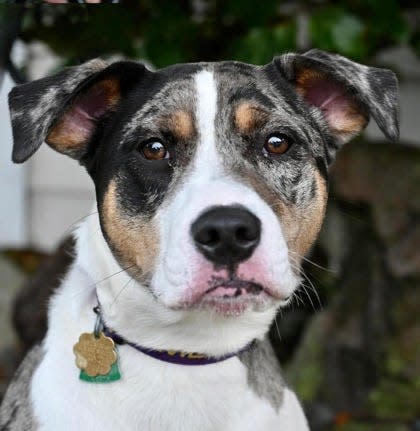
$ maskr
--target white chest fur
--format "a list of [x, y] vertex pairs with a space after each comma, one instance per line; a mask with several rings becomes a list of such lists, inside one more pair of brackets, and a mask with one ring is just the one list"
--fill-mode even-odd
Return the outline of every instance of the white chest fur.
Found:
[[217, 364], [196, 367], [167, 364], [144, 355], [128, 346], [119, 347], [121, 369], [123, 376], [121, 380], [110, 384], [95, 384], [79, 381], [72, 351], [72, 345], [82, 330], [93, 323], [91, 308], [86, 300], [80, 301], [88, 311], [80, 314], [77, 326], [70, 324], [74, 304], [67, 310], [59, 308], [64, 298], [58, 295], [53, 303], [51, 318], [61, 316], [60, 320], [51, 329], [46, 341], [46, 354], [33, 379], [31, 392], [36, 417], [40, 426], [40, 431], [73, 431], [87, 430], [91, 431], [126, 430], [156, 431], [197, 430], [207, 431], [225, 430], [230, 431], [243, 430], [307, 430], [306, 424], [299, 405], [292, 392], [286, 391], [284, 402], [279, 412], [275, 411], [268, 401], [257, 396], [248, 385], [245, 366], [236, 357]]
[[45, 431], [60, 430], [140, 430], [145, 431], [174, 430], [244, 430], [253, 422], [251, 429], [270, 430], [269, 424], [279, 424], [279, 417], [267, 401], [257, 398], [247, 386], [244, 368], [237, 359], [230, 360], [223, 364], [211, 365], [192, 369], [180, 366], [160, 363], [125, 347], [121, 351], [122, 380], [111, 384], [90, 384], [79, 381], [77, 377], [78, 373], [65, 357], [60, 363], [55, 355], [47, 355], [34, 377], [32, 391], [35, 407], [35, 414], [41, 425], [40, 429]]
[[88, 383], [79, 380], [72, 349], [80, 334], [92, 331], [95, 319], [92, 309], [97, 303], [91, 276], [99, 278], [98, 274], [87, 275], [88, 270], [102, 266], [97, 262], [93, 262], [97, 253], [89, 249], [84, 242], [88, 237], [82, 228], [79, 232], [78, 246], [83, 248], [83, 256], [80, 249], [74, 266], [58, 292], [51, 301], [49, 315], [49, 330], [44, 343], [45, 355], [32, 380], [31, 396], [40, 431], [100, 431], [138, 430], [145, 431], [219, 431], [275, 430], [300, 431], [307, 430], [306, 422], [299, 404], [291, 391], [286, 390], [283, 404], [278, 412], [266, 399], [256, 395], [248, 384], [246, 366], [236, 357], [217, 364], [201, 366], [184, 366], [165, 363], [149, 357], [128, 346], [119, 346], [120, 364], [122, 379], [116, 382], [105, 384]]

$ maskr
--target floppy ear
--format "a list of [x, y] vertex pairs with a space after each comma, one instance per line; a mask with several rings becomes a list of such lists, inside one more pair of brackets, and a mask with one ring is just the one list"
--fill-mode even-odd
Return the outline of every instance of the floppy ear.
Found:
[[132, 62], [118, 62], [108, 66], [103, 60], [93, 60], [78, 66], [68, 68], [55, 75], [25, 84], [13, 88], [9, 95], [9, 102], [14, 142], [12, 160], [17, 163], [21, 163], [27, 160], [41, 145], [44, 141], [57, 151], [79, 160], [87, 153], [89, 144], [95, 132], [100, 121], [108, 117], [117, 107], [122, 97], [137, 80], [142, 77], [146, 69], [143, 65]]
[[338, 146], [346, 142], [365, 128], [371, 115], [386, 137], [392, 140], [397, 140], [399, 136], [398, 111], [398, 84], [395, 74], [389, 70], [365, 66], [352, 61], [339, 55], [317, 50], [311, 50], [304, 54], [287, 54], [274, 59], [274, 63], [285, 79], [291, 83], [307, 104], [320, 110], [326, 123]]

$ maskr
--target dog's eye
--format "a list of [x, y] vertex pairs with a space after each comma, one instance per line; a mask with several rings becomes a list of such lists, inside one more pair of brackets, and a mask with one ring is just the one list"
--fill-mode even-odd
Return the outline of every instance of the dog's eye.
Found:
[[278, 155], [284, 154], [290, 148], [293, 143], [293, 140], [285, 134], [277, 133], [279, 134], [273, 134], [268, 137], [265, 141], [264, 146], [264, 154], [267, 155], [269, 154]]
[[163, 143], [157, 139], [154, 139], [147, 141], [140, 146], [140, 150], [144, 157], [149, 160], [160, 160], [169, 158], [169, 153]]

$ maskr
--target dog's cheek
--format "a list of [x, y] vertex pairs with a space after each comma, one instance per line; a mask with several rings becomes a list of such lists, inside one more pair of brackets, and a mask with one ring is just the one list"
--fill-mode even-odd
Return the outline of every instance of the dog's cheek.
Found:
[[150, 277], [153, 272], [159, 252], [160, 240], [155, 220], [146, 218], [129, 216], [120, 205], [118, 201], [118, 192], [117, 183], [113, 178], [110, 182], [102, 202], [101, 214], [102, 226], [109, 245], [120, 264], [138, 278], [144, 280]]
[[289, 250], [292, 254], [295, 261], [299, 263], [301, 259], [308, 251], [310, 247], [314, 242], [321, 227], [325, 211], [327, 199], [327, 187], [326, 182], [318, 170], [314, 168], [313, 174], [314, 188], [313, 196], [308, 200], [295, 204], [286, 201], [270, 188], [258, 177], [250, 175], [248, 180], [253, 188], [260, 196], [272, 209], [276, 215], [280, 223]]
[[318, 170], [314, 171], [314, 194], [310, 201], [300, 205], [289, 206], [283, 202], [279, 202], [275, 210], [281, 222], [288, 247], [292, 254], [294, 260], [300, 262], [301, 258], [307, 253], [314, 242], [321, 228], [325, 212], [327, 200], [327, 187], [325, 179], [322, 177]]

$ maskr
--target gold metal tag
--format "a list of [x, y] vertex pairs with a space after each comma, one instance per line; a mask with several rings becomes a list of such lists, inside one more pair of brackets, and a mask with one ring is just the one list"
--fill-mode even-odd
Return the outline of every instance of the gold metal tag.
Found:
[[84, 333], [79, 337], [79, 341], [74, 345], [73, 350], [76, 357], [76, 366], [89, 376], [94, 377], [100, 375], [106, 375], [110, 373], [112, 365], [117, 361], [117, 354], [115, 348], [114, 341], [100, 332], [97, 338], [93, 333]]

